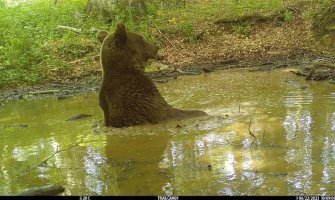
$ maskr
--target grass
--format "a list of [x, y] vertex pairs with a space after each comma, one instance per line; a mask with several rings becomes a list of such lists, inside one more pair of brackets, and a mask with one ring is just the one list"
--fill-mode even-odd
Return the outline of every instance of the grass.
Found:
[[[191, 42], [197, 41], [199, 38], [197, 30], [206, 28], [206, 24], [212, 24], [215, 20], [223, 18], [235, 18], [245, 15], [260, 14], [267, 15], [282, 9], [288, 0], [273, 0], [269, 1], [257, 0], [208, 0], [186, 3], [186, 7], [170, 4], [168, 6], [162, 7], [148, 1], [147, 8], [147, 16], [134, 16], [130, 13], [118, 11], [115, 16], [112, 24], [108, 25], [103, 18], [95, 14], [88, 17], [85, 13], [86, 0], [74, 0], [58, 1], [58, 5], [53, 5], [52, 1], [34, 0], [28, 4], [24, 4], [14, 7], [9, 7], [5, 5], [3, 0], [0, 0], [0, 88], [20, 85], [40, 83], [60, 78], [83, 71], [88, 70], [93, 62], [74, 64], [76, 60], [97, 55], [100, 44], [95, 40], [95, 33], [91, 28], [103, 29], [112, 31], [118, 22], [125, 22], [129, 30], [139, 32], [150, 41], [160, 45], [159, 36], [153, 34], [153, 29], [158, 29], [167, 34], [180, 34]], [[251, 24], [246, 23], [234, 25], [233, 29], [236, 34], [249, 34], [253, 28]], [[65, 30], [57, 29], [58, 25], [73, 27], [83, 30], [80, 34]], [[288, 11], [283, 15], [288, 22], [292, 17], [292, 13]]]
[[[0, 87], [10, 86], [22, 84], [32, 84], [42, 82], [47, 79], [51, 71], [59, 73], [71, 73], [71, 68], [67, 61], [79, 58], [94, 51], [97, 45], [93, 42], [95, 35], [89, 31], [91, 27], [97, 26], [104, 27], [98, 20], [94, 20], [83, 15], [83, 8], [85, 5], [83, 1], [75, 0], [65, 1], [55, 6], [51, 4], [51, 1], [34, 1], [29, 4], [24, 4], [14, 7], [10, 7], [0, 6]], [[82, 34], [77, 34], [69, 31], [57, 29], [57, 25], [62, 25], [79, 28], [83, 30]]]
[[283, 4], [283, 0], [274, 0], [270, 1], [256, 0], [240, 0], [237, 4], [237, 0], [209, 0], [191, 4], [186, 4], [186, 8], [164, 9], [156, 11], [158, 16], [155, 20], [155, 25], [159, 28], [169, 33], [177, 33], [188, 34], [192, 32], [200, 24], [209, 23], [213, 23], [215, 20], [223, 18], [236, 18], [245, 15], [251, 15], [256, 13], [265, 14], [271, 13], [282, 9]]
[[335, 5], [333, 0], [324, 0], [326, 1], [322, 4], [318, 5], [319, 6], [317, 10], [311, 13], [312, 17], [316, 20], [314, 20], [315, 23], [313, 24], [314, 28], [320, 32], [325, 32], [327, 28], [328, 27], [335, 26]]

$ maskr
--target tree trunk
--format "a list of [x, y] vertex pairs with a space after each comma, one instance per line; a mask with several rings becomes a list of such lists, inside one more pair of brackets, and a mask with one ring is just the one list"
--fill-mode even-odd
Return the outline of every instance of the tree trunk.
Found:
[[90, 15], [90, 12], [91, 14], [93, 3], [92, 5], [92, 0], [87, 0], [86, 8], [85, 11], [86, 9], [86, 14], [89, 15]]

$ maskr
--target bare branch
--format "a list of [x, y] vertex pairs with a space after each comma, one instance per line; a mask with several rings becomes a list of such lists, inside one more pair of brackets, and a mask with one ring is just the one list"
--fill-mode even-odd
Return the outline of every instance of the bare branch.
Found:
[[81, 29], [76, 28], [67, 26], [58, 25], [57, 28], [58, 29], [62, 29], [72, 31], [79, 34], [80, 32], [81, 34]]

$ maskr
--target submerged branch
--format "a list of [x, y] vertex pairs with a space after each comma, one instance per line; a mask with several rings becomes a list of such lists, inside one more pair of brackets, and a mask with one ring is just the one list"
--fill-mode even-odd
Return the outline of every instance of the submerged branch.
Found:
[[90, 130], [93, 130], [93, 133], [96, 134], [99, 132], [95, 129], [98, 127], [102, 125], [102, 120], [98, 120], [94, 122], [93, 122], [89, 128], [85, 131], [84, 131], [83, 135], [86, 136]]
[[48, 185], [41, 187], [39, 187], [28, 189], [22, 192], [16, 194], [13, 196], [52, 196], [57, 195], [64, 192], [65, 190], [65, 189], [62, 185], [56, 184], [51, 184], [53, 185]]
[[78, 142], [70, 146], [60, 150], [58, 149], [52, 154], [47, 158], [37, 165], [30, 169], [31, 170], [36, 168], [44, 164], [56, 155], [60, 153], [73, 148], [77, 146], [79, 146], [79, 144], [83, 141], [79, 141], [81, 142]]
[[250, 118], [248, 129], [249, 133], [254, 139], [255, 141], [257, 138], [253, 133], [251, 130], [251, 125], [254, 117], [256, 113], [257, 107], [256, 107], [253, 113]]
[[19, 177], [20, 177], [33, 170], [43, 165], [44, 165], [52, 158], [56, 155], [60, 153], [75, 147], [80, 145], [79, 144], [83, 141], [79, 141], [81, 142], [78, 142], [70, 146], [60, 150], [58, 149], [52, 154], [45, 159], [43, 161], [36, 165], [32, 167], [31, 167], [28, 165], [26, 170], [20, 173]]

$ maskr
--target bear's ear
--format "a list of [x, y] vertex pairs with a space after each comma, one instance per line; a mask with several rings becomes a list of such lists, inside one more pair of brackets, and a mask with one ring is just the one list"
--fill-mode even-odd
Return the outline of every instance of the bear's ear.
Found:
[[121, 23], [119, 23], [116, 28], [115, 35], [115, 39], [118, 44], [124, 44], [127, 40], [127, 31], [125, 25]]
[[98, 32], [96, 36], [98, 40], [98, 41], [102, 43], [105, 38], [108, 34], [108, 32], [106, 31], [101, 30], [99, 31]]

